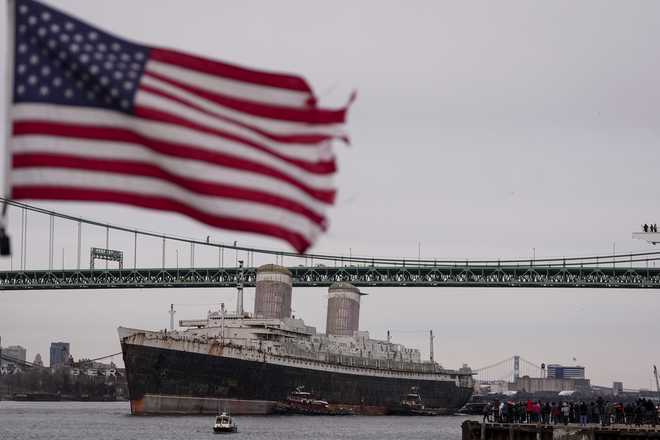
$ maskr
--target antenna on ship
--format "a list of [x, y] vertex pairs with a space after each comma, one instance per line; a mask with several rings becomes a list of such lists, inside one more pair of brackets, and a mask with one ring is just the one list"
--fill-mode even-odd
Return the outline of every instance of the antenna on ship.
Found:
[[224, 303], [221, 303], [221, 342], [224, 346], [224, 325], [225, 311], [225, 307]]
[[237, 289], [237, 293], [236, 312], [237, 316], [242, 317], [243, 315], [243, 299], [244, 277], [243, 260], [239, 260], [239, 275]]
[[173, 304], [171, 304], [170, 311], [169, 310], [170, 318], [170, 330], [173, 331], [174, 329], [174, 316], [176, 312], [174, 309]]
[[390, 349], [391, 339], [390, 330], [387, 330], [387, 356], [388, 364], [389, 366], [390, 354]]
[[434, 331], [430, 330], [430, 362], [433, 363], [434, 363], [434, 337], [433, 332]]

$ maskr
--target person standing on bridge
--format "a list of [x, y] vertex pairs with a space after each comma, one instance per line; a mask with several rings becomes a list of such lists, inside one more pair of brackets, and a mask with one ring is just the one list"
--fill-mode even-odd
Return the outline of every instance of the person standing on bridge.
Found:
[[644, 232], [649, 232], [649, 228], [648, 224], [644, 224], [642, 228]]

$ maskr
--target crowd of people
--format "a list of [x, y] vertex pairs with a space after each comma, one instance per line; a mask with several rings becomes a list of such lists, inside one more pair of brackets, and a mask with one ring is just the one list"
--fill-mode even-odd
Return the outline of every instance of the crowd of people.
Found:
[[655, 224], [646, 224], [642, 225], [642, 228], [643, 232], [658, 232], [657, 228], [657, 224], [653, 223]]
[[625, 404], [618, 402], [609, 402], [600, 397], [596, 400], [588, 402], [583, 401], [575, 402], [545, 402], [528, 400], [527, 402], [502, 401], [496, 400], [486, 405], [483, 411], [483, 421], [502, 423], [530, 423], [559, 424], [578, 423], [583, 426], [590, 424], [599, 424], [604, 426], [614, 424], [621, 424], [638, 426], [647, 424], [655, 427], [658, 423], [658, 409], [653, 401], [641, 398]]

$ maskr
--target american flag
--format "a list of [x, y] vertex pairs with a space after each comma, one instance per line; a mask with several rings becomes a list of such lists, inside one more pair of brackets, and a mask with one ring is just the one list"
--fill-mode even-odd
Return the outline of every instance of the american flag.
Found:
[[10, 110], [12, 128], [10, 140], [11, 161], [10, 182], [12, 198], [114, 202], [181, 213], [212, 226], [267, 235], [288, 241], [299, 252], [304, 252], [327, 227], [326, 208], [334, 202], [336, 190], [332, 181], [336, 168], [332, 140], [347, 138], [344, 130], [347, 108], [332, 110], [319, 108], [310, 85], [299, 76], [254, 70], [177, 51], [138, 44], [117, 37], [41, 3], [30, 0], [10, 1], [10, 20], [14, 28], [13, 79], [13, 100]]

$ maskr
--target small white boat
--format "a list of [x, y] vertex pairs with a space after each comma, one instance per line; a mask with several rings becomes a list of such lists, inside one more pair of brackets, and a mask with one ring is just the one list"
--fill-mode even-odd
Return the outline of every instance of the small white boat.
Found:
[[238, 432], [238, 427], [230, 415], [224, 412], [217, 416], [214, 424], [213, 429], [215, 433], [233, 433]]

